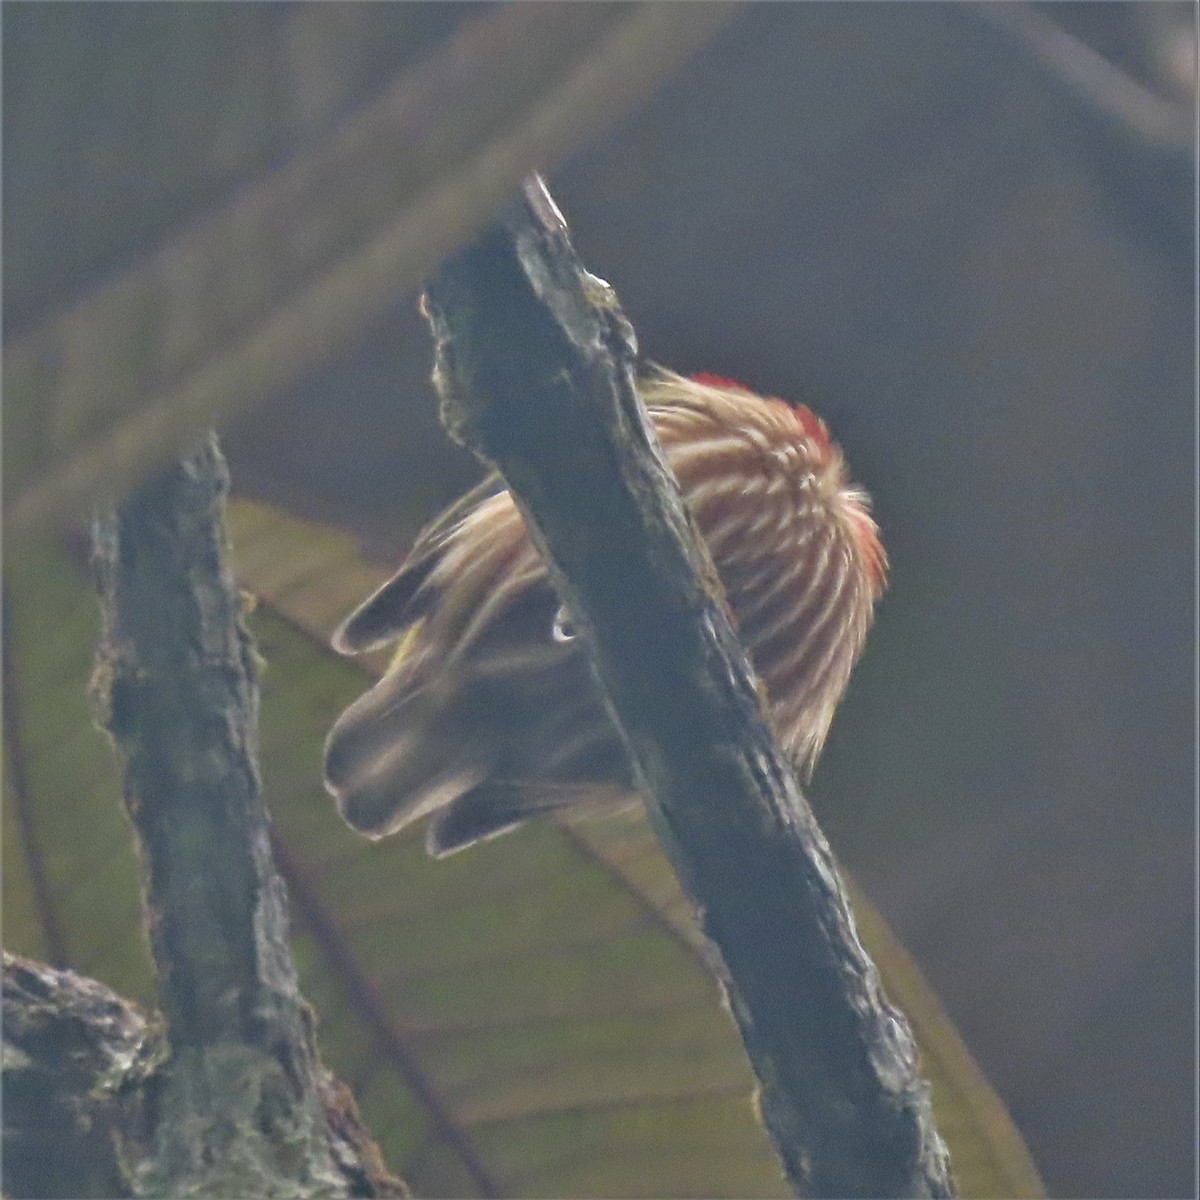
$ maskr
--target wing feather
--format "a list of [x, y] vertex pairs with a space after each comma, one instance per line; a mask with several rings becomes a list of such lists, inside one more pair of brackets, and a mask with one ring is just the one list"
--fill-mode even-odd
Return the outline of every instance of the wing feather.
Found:
[[364, 653], [378, 648], [396, 639], [412, 624], [426, 614], [430, 596], [423, 589], [456, 529], [480, 504], [503, 489], [503, 482], [497, 472], [492, 472], [447, 509], [421, 533], [396, 573], [360, 605], [336, 630], [332, 639], [333, 647], [340, 653], [348, 655]]

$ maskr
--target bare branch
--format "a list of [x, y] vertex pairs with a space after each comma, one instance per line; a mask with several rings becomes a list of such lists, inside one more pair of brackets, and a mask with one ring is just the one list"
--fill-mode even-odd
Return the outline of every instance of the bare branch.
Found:
[[124, 762], [124, 799], [137, 833], [143, 869], [144, 903], [158, 975], [159, 1001], [166, 1027], [152, 1109], [141, 1145], [124, 1150], [126, 1169], [134, 1195], [343, 1196], [355, 1186], [326, 1111], [329, 1080], [318, 1062], [310, 1012], [301, 997], [289, 947], [286, 893], [271, 858], [268, 824], [257, 767], [257, 667], [252, 643], [240, 619], [240, 596], [229, 567], [223, 517], [229, 477], [214, 438], [142, 486], [112, 515], [97, 523], [95, 560], [102, 593], [103, 632], [93, 689]]
[[760, 1081], [763, 1117], [794, 1187], [807, 1196], [946, 1196], [952, 1194], [947, 1153], [933, 1125], [927, 1084], [918, 1076], [916, 1048], [907, 1024], [883, 994], [876, 969], [863, 950], [831, 853], [772, 735], [756, 683], [728, 618], [715, 570], [681, 503], [634, 388], [634, 337], [609, 288], [582, 269], [564, 224], [540, 180], [532, 180], [497, 225], [443, 267], [427, 290], [426, 305], [437, 342], [437, 379], [447, 428], [503, 473], [544, 553], [645, 784], [653, 823], [700, 916], [718, 973]]

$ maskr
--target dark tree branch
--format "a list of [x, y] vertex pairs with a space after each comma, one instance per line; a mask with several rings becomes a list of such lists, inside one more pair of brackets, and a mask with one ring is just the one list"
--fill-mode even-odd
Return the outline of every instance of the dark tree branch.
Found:
[[133, 1193], [121, 1165], [121, 1145], [140, 1123], [135, 1087], [126, 1086], [139, 1074], [153, 1068], [155, 1031], [138, 1009], [94, 981], [5, 953], [3, 960], [3, 1001], [4, 1195], [17, 1197], [128, 1196]]
[[147, 915], [165, 1031], [142, 1139], [135, 1149], [126, 1145], [122, 1168], [134, 1195], [339, 1196], [361, 1187], [365, 1170], [346, 1153], [345, 1130], [334, 1132], [326, 1104], [334, 1095], [317, 1057], [310, 1012], [301, 997], [289, 948], [286, 894], [272, 861], [257, 766], [257, 671], [253, 647], [241, 621], [239, 594], [230, 573], [223, 520], [228, 473], [212, 437], [199, 450], [138, 489], [112, 515], [97, 523], [95, 559], [102, 596], [103, 631], [94, 690], [124, 763], [125, 801], [139, 841]]
[[600, 684], [644, 781], [654, 825], [702, 920], [716, 967], [760, 1082], [762, 1114], [792, 1183], [802, 1194], [833, 1196], [951, 1196], [948, 1156], [932, 1122], [928, 1085], [918, 1077], [916, 1047], [904, 1018], [888, 1002], [858, 936], [833, 857], [770, 730], [755, 680], [729, 621], [711, 560], [696, 536], [634, 390], [634, 335], [608, 286], [586, 273], [570, 245], [567, 229], [540, 180], [534, 179], [491, 230], [444, 265], [427, 289], [425, 303], [437, 343], [436, 378], [447, 428], [504, 475], [554, 573], [560, 591], [593, 659]]
[[[153, 1136], [158, 1094], [169, 1053], [162, 1024], [96, 981], [6, 953], [3, 957], [3, 1088], [4, 1103], [3, 1194], [22, 1198], [122, 1197], [135, 1195], [136, 1168]], [[345, 1184], [339, 1194], [365, 1197], [404, 1196], [408, 1193], [389, 1175], [347, 1089], [325, 1074], [321, 1080], [322, 1097], [332, 1136], [331, 1148]]]

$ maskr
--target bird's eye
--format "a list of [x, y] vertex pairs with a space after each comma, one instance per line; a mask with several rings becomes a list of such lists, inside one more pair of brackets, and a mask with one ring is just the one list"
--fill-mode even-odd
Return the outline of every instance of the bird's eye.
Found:
[[575, 638], [576, 632], [565, 606], [560, 606], [555, 615], [552, 630], [552, 636], [554, 641], [561, 643], [569, 642]]

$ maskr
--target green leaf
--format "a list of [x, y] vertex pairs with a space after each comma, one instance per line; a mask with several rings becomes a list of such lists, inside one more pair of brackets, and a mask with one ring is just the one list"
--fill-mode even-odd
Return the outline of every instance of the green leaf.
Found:
[[710, 975], [657, 911], [626, 888], [572, 831], [542, 822], [439, 863], [425, 856], [421, 829], [375, 844], [365, 842], [345, 828], [319, 783], [321, 743], [331, 715], [363, 689], [362, 671], [334, 660], [268, 604], [259, 605], [253, 624], [269, 666], [264, 683], [263, 770], [302, 941], [302, 985], [320, 1015], [319, 1037], [332, 1067], [351, 1085], [390, 1165], [421, 1195], [788, 1195], [752, 1105], [753, 1077]]
[[[629, 934], [614, 930], [606, 943], [603, 922], [616, 916], [622, 899], [643, 915], [651, 941], [672, 944], [678, 955], [641, 964], [640, 969], [678, 973], [654, 978], [653, 987], [669, 988], [674, 977], [710, 1022], [702, 1030], [740, 1057], [743, 1051], [732, 1023], [716, 1002], [714, 989], [697, 984], [692, 972], [701, 967], [702, 939], [691, 910], [643, 815], [625, 814], [606, 819], [530, 826], [437, 864], [421, 857], [419, 829], [396, 842], [362, 846], [357, 857], [369, 860], [393, 844], [405, 856], [404, 880], [383, 881], [365, 923], [386, 922], [384, 938], [400, 936], [421, 915], [423, 936], [447, 938], [443, 961], [453, 962], [453, 942], [471, 920], [469, 909], [449, 918], [419, 903], [469, 903], [470, 888], [502, 871], [535, 876], [534, 888], [543, 906], [555, 909], [565, 943], [574, 932], [604, 976], [617, 975], [627, 1008], [636, 1009], [646, 994], [619, 972], [623, 958], [609, 959], [609, 947], [628, 953]], [[940, 1129], [950, 1145], [954, 1167], [963, 1196], [1026, 1197], [1046, 1194], [1034, 1165], [1002, 1102], [987, 1082], [918, 969], [875, 908], [850, 881], [860, 931], [880, 970], [888, 992], [907, 1014], [921, 1047]], [[335, 624], [386, 575], [347, 550], [349, 538], [253, 502], [240, 501], [233, 507], [232, 528], [242, 579], [269, 607], [323, 646]], [[532, 1023], [558, 1015], [554, 1003], [583, 1003], [600, 995], [590, 976], [563, 979], [567, 964], [544, 957], [534, 969], [514, 942], [492, 962], [493, 976], [472, 984], [467, 974], [455, 978], [453, 986], [480, 989], [472, 1002], [450, 993], [437, 995], [439, 1005], [473, 1004], [493, 1020], [487, 1036], [502, 1038], [511, 1061], [505, 1078], [511, 1095], [522, 1089], [511, 1077], [523, 1052], [533, 1053], [542, 1032], [516, 1024], [515, 1013], [529, 1011]], [[637, 1102], [627, 1104], [631, 1121], [648, 1134], [632, 1145], [602, 1142], [604, 1156], [616, 1158], [604, 1180], [582, 1161], [551, 1180], [551, 1192], [622, 1194], [621, 1170], [628, 1168], [642, 1183], [632, 1193], [685, 1194], [691, 1136], [714, 1148], [725, 1134], [741, 1139], [742, 1127], [712, 1109], [713, 1128], [684, 1124], [675, 1110], [637, 1118]], [[617, 1068], [595, 1065], [581, 1048], [573, 1058], [565, 1048], [540, 1077], [548, 1089], [569, 1071], [586, 1090], [593, 1073]], [[698, 1084], [737, 1079], [734, 1064], [709, 1050], [679, 1055]], [[492, 918], [504, 930], [521, 915], [519, 892], [502, 891], [491, 900]], [[629, 1028], [613, 1037], [629, 1058], [643, 1060], [658, 1043]], [[682, 994], [653, 1026], [662, 1040], [667, 1019], [693, 1026]], [[402, 1020], [425, 1021], [426, 993], [418, 987], [405, 1000]], [[748, 1180], [725, 1175], [729, 1185], [700, 1187], [700, 1191], [767, 1195]], [[541, 1186], [517, 1175], [504, 1181], [524, 1194]], [[447, 1059], [461, 1050], [449, 1040], [439, 1046]], [[658, 1129], [657, 1155], [645, 1142]], [[671, 1071], [655, 1066], [651, 1074], [666, 1080]], [[521, 847], [531, 844], [536, 852], [528, 860]], [[329, 570], [312, 569], [326, 555]], [[365, 955], [387, 953], [368, 944]], [[361, 692], [361, 679], [344, 700]], [[398, 960], [411, 951], [395, 948]], [[497, 936], [478, 928], [477, 937]], [[380, 670], [382, 657], [368, 664]]]
[[62, 545], [39, 544], [6, 555], [4, 844], [3, 849], [4, 944], [15, 953], [50, 959], [98, 978], [133, 999], [147, 1001], [153, 994], [150, 960], [142, 930], [136, 865], [130, 827], [121, 804], [119, 774], [114, 753], [93, 720], [86, 693], [99, 626], [98, 602]]
[[[779, 1169], [753, 1111], [753, 1081], [736, 1031], [700, 956], [697, 926], [643, 818], [636, 814], [564, 825], [541, 821], [439, 863], [424, 856], [420, 829], [372, 845], [344, 827], [319, 783], [321, 744], [332, 718], [368, 681], [360, 665], [340, 660], [326, 648], [330, 628], [382, 577], [341, 534], [246, 501], [230, 509], [234, 549], [241, 580], [258, 598], [251, 621], [264, 655], [261, 762], [280, 866], [291, 891], [297, 961], [328, 1064], [352, 1087], [391, 1167], [423, 1195], [787, 1195]], [[15, 951], [46, 957], [52, 927], [67, 962], [138, 998], [153, 994], [137, 904], [136, 867], [112, 753], [90, 719], [85, 692], [98, 625], [96, 604], [81, 571], [62, 546], [42, 546], [8, 557], [10, 612], [5, 631], [14, 710], [6, 715], [4, 886], [6, 943]], [[964, 1196], [1042, 1195], [1041, 1185], [1014, 1128], [913, 965], [868, 904], [856, 897], [855, 911], [890, 992], [914, 1022]]]

